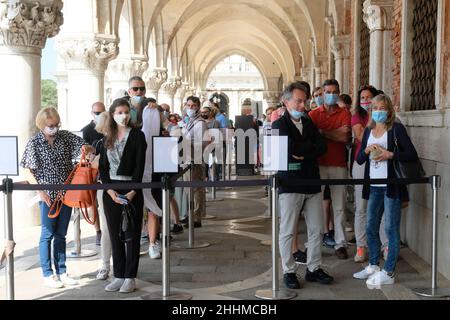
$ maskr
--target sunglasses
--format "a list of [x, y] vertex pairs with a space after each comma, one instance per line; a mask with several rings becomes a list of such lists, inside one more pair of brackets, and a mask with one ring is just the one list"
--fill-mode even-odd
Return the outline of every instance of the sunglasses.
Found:
[[103, 112], [93, 112], [93, 114], [98, 116], [99, 115]]
[[142, 92], [146, 90], [146, 87], [132, 87], [131, 89], [135, 92], [139, 91], [138, 90], [142, 91]]

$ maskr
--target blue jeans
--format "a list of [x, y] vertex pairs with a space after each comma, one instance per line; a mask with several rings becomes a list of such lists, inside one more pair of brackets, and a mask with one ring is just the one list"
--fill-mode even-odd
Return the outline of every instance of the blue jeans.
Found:
[[40, 262], [44, 278], [53, 275], [51, 260], [51, 243], [53, 238], [53, 255], [56, 274], [59, 275], [66, 272], [66, 235], [71, 216], [72, 208], [65, 205], [64, 204], [58, 217], [49, 219], [48, 214], [50, 208], [44, 202], [40, 202], [41, 222], [41, 233], [39, 247]]
[[401, 199], [397, 198], [390, 198], [386, 196], [387, 187], [371, 187], [367, 211], [367, 232], [369, 255], [369, 261], [371, 265], [378, 265], [380, 256], [381, 243], [379, 235], [379, 229], [384, 210], [385, 220], [385, 231], [388, 238], [388, 255], [383, 268], [386, 272], [394, 272], [398, 257], [400, 248], [400, 231], [401, 209]]

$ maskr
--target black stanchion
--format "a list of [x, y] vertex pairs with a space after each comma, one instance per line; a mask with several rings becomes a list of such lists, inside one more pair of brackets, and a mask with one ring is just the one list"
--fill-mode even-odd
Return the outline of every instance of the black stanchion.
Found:
[[170, 214], [169, 210], [170, 202], [169, 194], [170, 184], [170, 178], [165, 174], [162, 178], [163, 189], [162, 192], [163, 208], [162, 239], [163, 237], [162, 246], [162, 293], [155, 293], [148, 295], [142, 296], [141, 299], [146, 300], [189, 300], [193, 297], [190, 294], [177, 292], [171, 292], [170, 287]]
[[441, 176], [431, 176], [430, 179], [432, 190], [432, 244], [432, 249], [431, 288], [420, 288], [413, 290], [416, 294], [421, 296], [435, 298], [439, 298], [450, 297], [450, 289], [446, 288], [438, 288], [437, 283], [437, 250], [438, 228], [437, 216], [438, 214], [438, 195], [439, 189], [441, 185]]
[[4, 219], [6, 232], [5, 237], [5, 242], [7, 248], [6, 257], [6, 291], [8, 300], [15, 300], [14, 279], [14, 247], [15, 245], [13, 235], [13, 223], [12, 200], [13, 184], [13, 180], [7, 176], [3, 181], [4, 187], [4, 203], [6, 208], [5, 213]]
[[286, 300], [291, 299], [297, 296], [297, 294], [293, 292], [288, 291], [279, 289], [278, 254], [279, 221], [278, 220], [278, 190], [277, 179], [275, 175], [271, 178], [272, 208], [272, 289], [262, 290], [256, 291], [255, 296], [260, 299], [269, 300]]

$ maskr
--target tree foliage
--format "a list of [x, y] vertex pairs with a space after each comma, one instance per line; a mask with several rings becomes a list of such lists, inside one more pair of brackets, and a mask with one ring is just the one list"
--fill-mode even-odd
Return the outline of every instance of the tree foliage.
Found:
[[57, 108], [57, 104], [58, 100], [57, 95], [57, 85], [55, 81], [48, 79], [46, 79], [41, 81], [41, 104], [42, 108], [52, 106]]

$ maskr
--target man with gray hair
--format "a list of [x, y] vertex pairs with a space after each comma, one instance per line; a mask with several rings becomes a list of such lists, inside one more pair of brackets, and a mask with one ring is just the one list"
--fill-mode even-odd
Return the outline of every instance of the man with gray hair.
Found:
[[277, 173], [281, 183], [279, 190], [280, 222], [279, 245], [285, 284], [289, 289], [299, 289], [300, 285], [296, 273], [298, 267], [292, 254], [292, 245], [297, 226], [298, 216], [302, 208], [307, 228], [308, 239], [306, 281], [328, 284], [332, 282], [333, 278], [321, 269], [321, 251], [323, 227], [323, 217], [321, 213], [321, 186], [300, 186], [286, 183], [289, 181], [303, 179], [319, 179], [320, 175], [317, 160], [322, 155], [326, 153], [327, 147], [325, 142], [318, 130], [306, 114], [305, 110], [308, 93], [304, 85], [297, 83], [292, 83], [285, 90], [282, 97], [282, 102], [286, 107], [286, 111], [283, 116], [272, 124], [272, 135], [288, 136], [288, 171], [281, 171]]
[[144, 108], [143, 104], [145, 97], [146, 89], [144, 80], [139, 76], [134, 76], [129, 79], [129, 86], [128, 93], [130, 97], [129, 100], [131, 107], [130, 114], [131, 118], [131, 122], [139, 128], [142, 127], [142, 113]]

